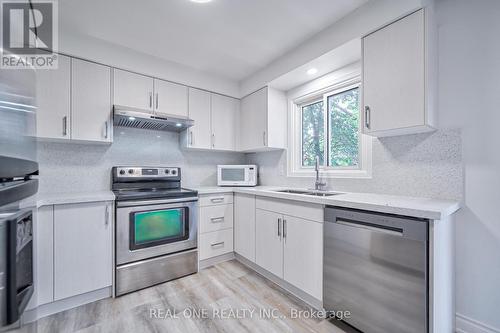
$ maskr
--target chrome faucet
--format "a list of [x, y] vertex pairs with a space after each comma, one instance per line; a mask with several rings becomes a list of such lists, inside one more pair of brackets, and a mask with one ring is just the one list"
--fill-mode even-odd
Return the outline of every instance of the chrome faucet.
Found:
[[316, 176], [315, 185], [315, 190], [319, 191], [323, 190], [324, 186], [325, 188], [327, 184], [326, 182], [322, 182], [319, 177], [319, 171], [320, 167], [319, 162], [319, 156], [316, 156], [315, 167]]

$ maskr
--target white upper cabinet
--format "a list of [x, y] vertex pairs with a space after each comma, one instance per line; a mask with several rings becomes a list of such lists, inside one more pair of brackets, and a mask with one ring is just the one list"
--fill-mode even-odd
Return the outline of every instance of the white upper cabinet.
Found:
[[362, 38], [363, 52], [363, 90], [363, 133], [374, 136], [388, 136], [424, 132], [434, 130], [435, 126], [435, 65], [434, 30], [429, 17], [431, 13], [426, 9], [422, 9]]
[[36, 112], [37, 136], [41, 138], [62, 139], [70, 139], [70, 90], [71, 68], [71, 58], [60, 55], [58, 57], [58, 69], [37, 70], [36, 75], [36, 94], [38, 107]]
[[236, 148], [236, 141], [239, 116], [239, 100], [232, 98], [216, 94], [212, 94], [211, 103], [211, 117], [212, 139], [212, 148], [218, 150], [225, 150], [234, 151]]
[[113, 82], [114, 90], [114, 104], [117, 105], [153, 111], [153, 97], [154, 89], [153, 78], [146, 76], [118, 69], [114, 69], [114, 84]]
[[239, 150], [248, 152], [278, 149], [282, 149], [286, 147], [287, 106], [285, 94], [282, 92], [269, 87], [265, 87], [245, 97], [241, 101], [241, 109], [239, 125]]
[[111, 114], [112, 110], [111, 99], [111, 71], [110, 67], [90, 62], [77, 59], [72, 59], [72, 66], [71, 88], [72, 92], [71, 105], [72, 105], [71, 138], [75, 140], [106, 142], [112, 142], [112, 137]]
[[211, 110], [211, 94], [205, 91], [193, 88], [189, 88], [189, 106], [188, 117], [194, 120], [194, 125], [185, 131], [181, 136], [181, 140], [184, 140], [184, 146], [190, 148], [207, 149], [211, 149], [211, 130], [210, 126]]
[[188, 87], [178, 84], [166, 81], [155, 79], [154, 82], [154, 108], [155, 112], [179, 116], [184, 117], [188, 117]]
[[194, 120], [194, 126], [181, 133], [180, 142], [185, 148], [192, 149], [206, 149], [224, 151], [233, 151], [237, 150], [238, 134], [237, 134], [239, 115], [239, 100], [193, 88], [189, 88], [189, 100], [188, 117]]

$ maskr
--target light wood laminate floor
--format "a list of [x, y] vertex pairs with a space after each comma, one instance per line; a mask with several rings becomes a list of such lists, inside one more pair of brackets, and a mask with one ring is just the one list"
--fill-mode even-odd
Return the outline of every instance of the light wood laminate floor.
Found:
[[[72, 309], [41, 319], [14, 332], [41, 332], [45, 333], [68, 332], [190, 332], [324, 332], [341, 333], [350, 330], [336, 322], [335, 326], [331, 321], [312, 318], [292, 318], [293, 309], [306, 311], [310, 309], [306, 304], [289, 293], [235, 260], [230, 260], [205, 269], [195, 274], [113, 299], [109, 298]], [[279, 318], [265, 318], [262, 313], [272, 314]], [[194, 311], [207, 318], [194, 318]], [[200, 309], [205, 309], [206, 313], [200, 313]], [[243, 318], [234, 318], [235, 314]], [[155, 318], [155, 312], [160, 318]], [[222, 316], [231, 317], [226, 319]]]

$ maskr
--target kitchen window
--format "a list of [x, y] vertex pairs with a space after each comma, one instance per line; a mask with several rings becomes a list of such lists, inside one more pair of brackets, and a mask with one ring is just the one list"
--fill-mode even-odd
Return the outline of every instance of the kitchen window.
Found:
[[371, 161], [371, 139], [361, 134], [360, 91], [359, 81], [354, 79], [293, 100], [291, 128], [291, 148], [289, 154], [289, 176], [302, 176], [306, 177], [313, 176], [316, 159], [318, 156], [323, 176], [329, 177], [356, 178], [365, 178], [370, 177]]

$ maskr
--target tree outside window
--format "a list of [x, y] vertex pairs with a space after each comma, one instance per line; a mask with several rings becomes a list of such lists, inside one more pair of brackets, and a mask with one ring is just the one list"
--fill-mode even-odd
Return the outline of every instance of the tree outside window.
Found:
[[[302, 130], [302, 167], [309, 167], [314, 166], [316, 157], [319, 156], [320, 164], [332, 168], [359, 168], [360, 164], [360, 128], [359, 124], [360, 120], [359, 107], [359, 88], [358, 87], [336, 93], [323, 95], [323, 99], [308, 103], [301, 106]], [[327, 107], [326, 113], [325, 106]]]

